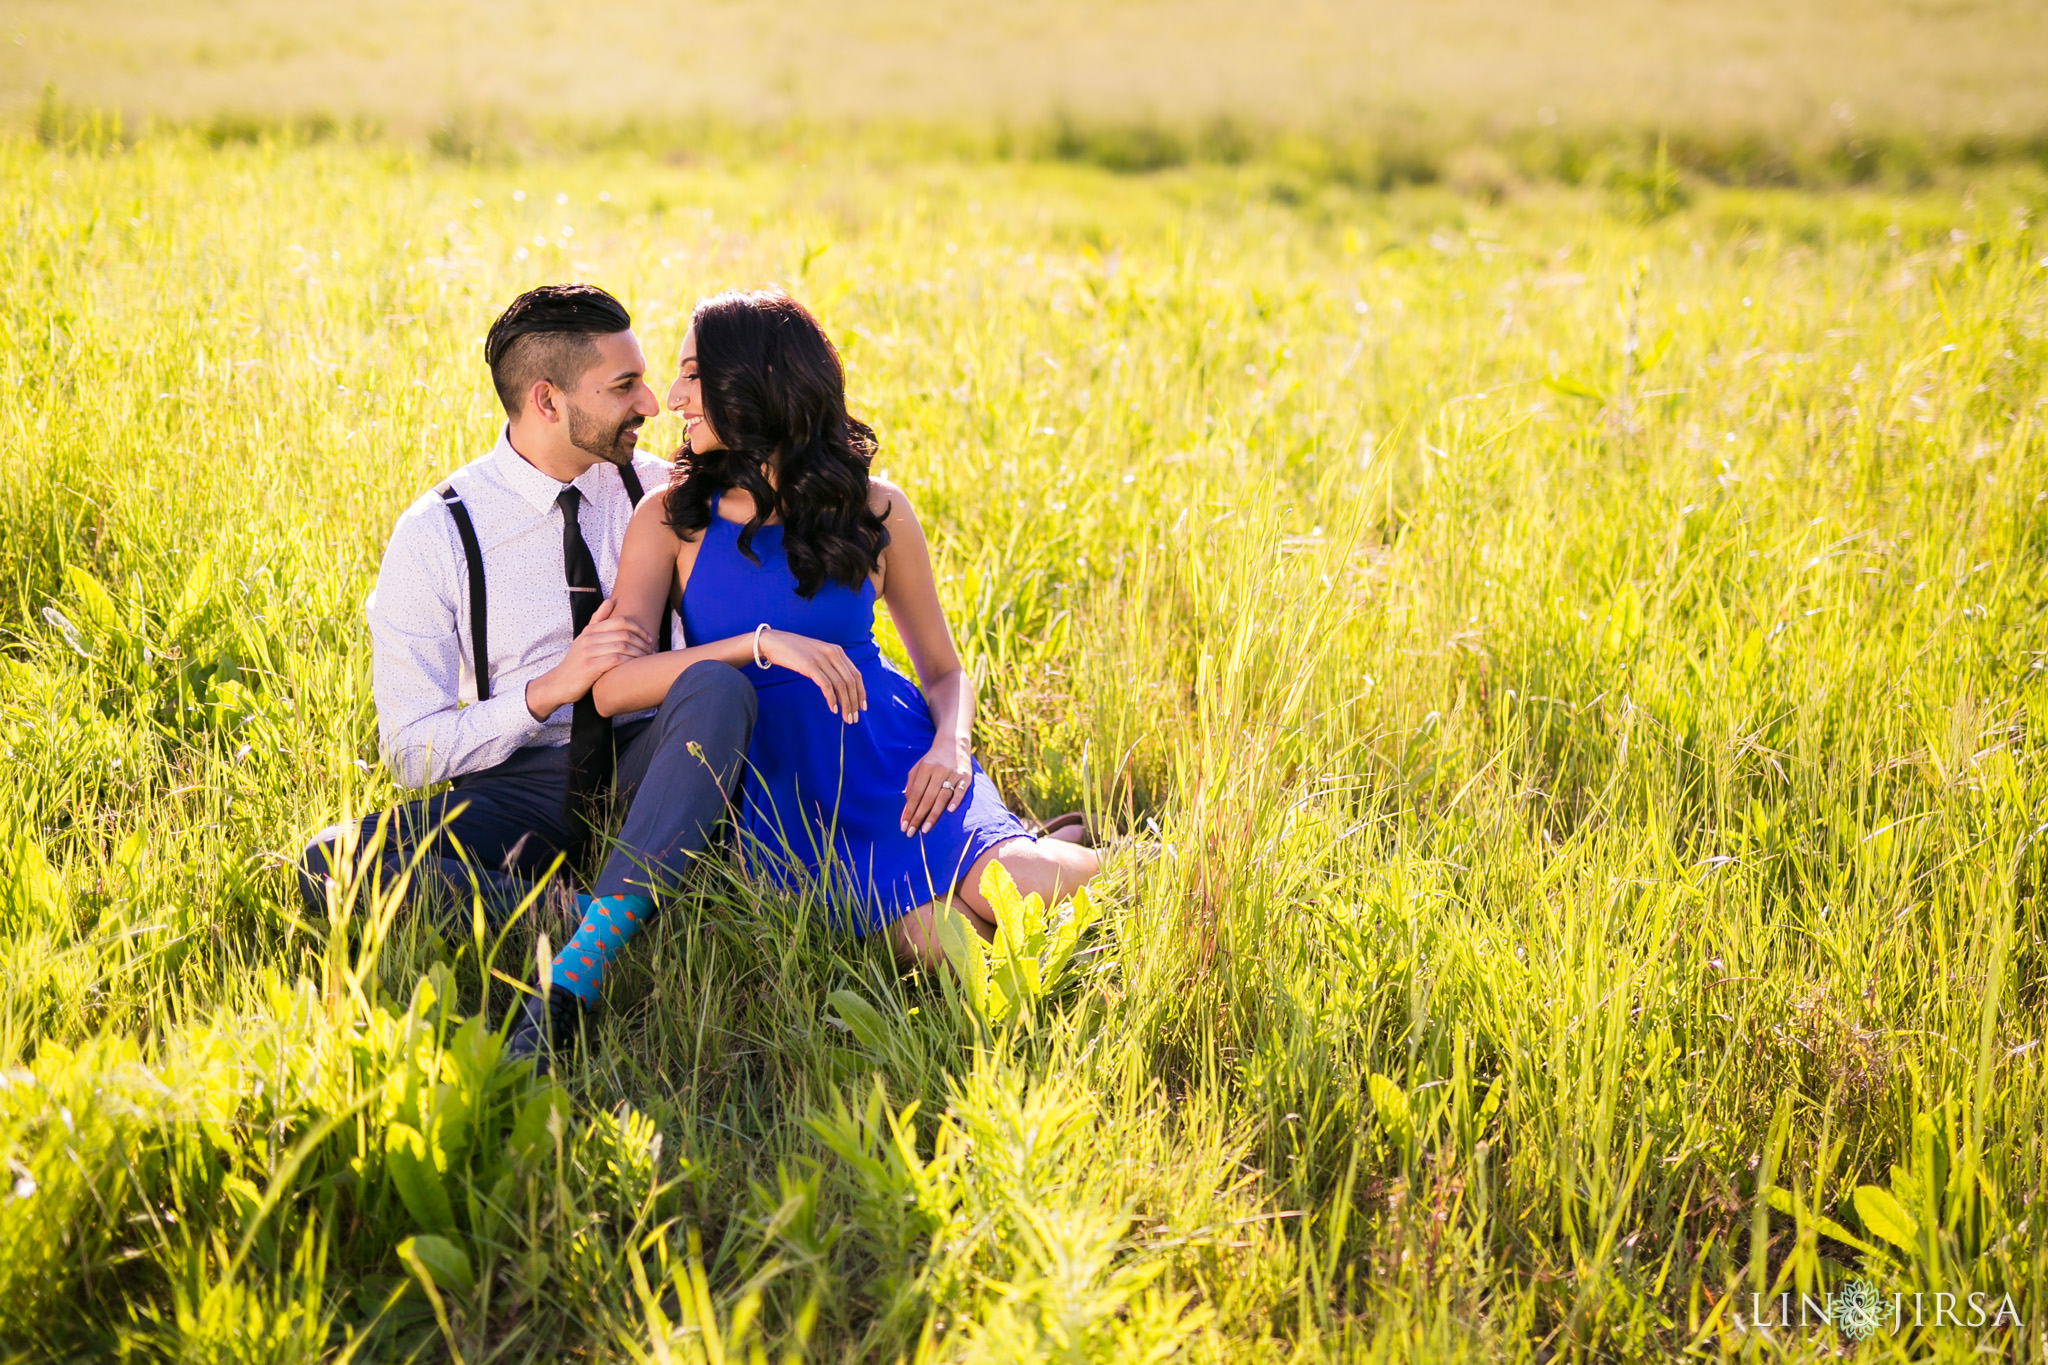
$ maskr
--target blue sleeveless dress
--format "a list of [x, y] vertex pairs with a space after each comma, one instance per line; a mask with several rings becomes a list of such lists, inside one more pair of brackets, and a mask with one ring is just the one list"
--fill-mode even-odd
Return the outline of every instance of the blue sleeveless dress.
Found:
[[971, 793], [956, 810], [937, 816], [929, 833], [904, 835], [899, 828], [907, 776], [932, 745], [936, 731], [926, 700], [915, 685], [883, 660], [872, 634], [875, 589], [869, 580], [856, 589], [829, 582], [810, 600], [800, 597], [785, 555], [781, 525], [761, 526], [750, 543], [757, 565], [737, 549], [740, 526], [719, 517], [714, 499], [712, 520], [701, 540], [680, 609], [689, 646], [752, 633], [760, 625], [841, 645], [864, 679], [869, 708], [850, 726], [831, 711], [816, 683], [791, 669], [745, 665], [741, 670], [756, 686], [758, 710], [741, 787], [740, 828], [748, 861], [785, 890], [823, 887], [833, 923], [864, 937], [912, 909], [947, 895], [982, 854], [1005, 840], [1028, 835], [976, 762]]

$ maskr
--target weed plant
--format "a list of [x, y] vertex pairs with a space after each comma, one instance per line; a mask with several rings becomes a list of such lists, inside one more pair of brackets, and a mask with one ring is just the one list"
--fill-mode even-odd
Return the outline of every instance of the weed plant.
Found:
[[[1186, 1360], [1831, 1358], [1847, 1344], [1831, 1326], [1756, 1327], [1856, 1276], [1909, 1305], [1861, 1359], [2041, 1358], [2048, 1320], [2042, 1035], [2047, 1012], [2043, 601], [2048, 601], [2048, 183], [2024, 168], [1918, 191], [1592, 188], [1464, 198], [1440, 188], [1275, 195], [1269, 159], [1131, 179], [1080, 166], [769, 158], [675, 166], [629, 156], [470, 163], [378, 147], [157, 136], [120, 151], [0, 143], [11, 214], [0, 230], [0, 754], [0, 1345], [20, 1360]], [[397, 511], [496, 434], [478, 339], [518, 289], [574, 277], [615, 289], [654, 356], [671, 356], [696, 296], [778, 279], [816, 308], [846, 353], [853, 396], [932, 536], [943, 600], [982, 687], [979, 751], [1014, 803], [1042, 815], [1079, 806], [1119, 833], [1087, 933], [1027, 971], [1035, 910], [977, 991], [912, 973], [716, 860], [624, 957], [578, 1059], [547, 1081], [498, 1063], [495, 1024], [553, 922], [541, 911], [502, 937], [364, 896], [303, 916], [285, 866], [312, 831], [400, 797], [377, 760], [362, 602]], [[2006, 1299], [2025, 1323], [1913, 1324], [1914, 1293]]]

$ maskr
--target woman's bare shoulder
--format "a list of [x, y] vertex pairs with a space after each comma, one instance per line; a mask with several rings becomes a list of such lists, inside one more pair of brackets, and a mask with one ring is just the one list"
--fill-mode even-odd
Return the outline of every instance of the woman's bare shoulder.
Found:
[[915, 513], [908, 496], [898, 484], [881, 478], [869, 477], [869, 509], [891, 524], [897, 524], [901, 518], [915, 523]]
[[665, 492], [654, 492], [643, 498], [634, 510], [629, 526], [629, 534], [644, 536], [658, 536], [671, 540], [678, 538], [668, 519]]

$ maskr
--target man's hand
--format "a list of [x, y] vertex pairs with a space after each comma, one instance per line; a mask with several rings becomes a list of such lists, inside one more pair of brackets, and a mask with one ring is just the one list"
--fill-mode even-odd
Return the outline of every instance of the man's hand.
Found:
[[562, 705], [574, 703], [588, 693], [598, 678], [617, 665], [653, 653], [653, 643], [642, 629], [627, 618], [614, 616], [616, 599], [606, 599], [598, 608], [587, 627], [573, 641], [566, 656], [553, 668], [528, 683], [524, 691], [527, 710], [537, 720], [544, 720]]

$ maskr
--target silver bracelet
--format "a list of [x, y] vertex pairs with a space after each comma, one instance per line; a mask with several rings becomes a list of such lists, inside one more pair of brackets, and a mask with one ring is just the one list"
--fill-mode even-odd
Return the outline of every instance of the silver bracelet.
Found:
[[769, 623], [764, 622], [758, 625], [753, 635], [753, 657], [756, 667], [763, 670], [768, 670], [772, 666], [762, 658], [760, 641], [762, 634], [770, 629]]

